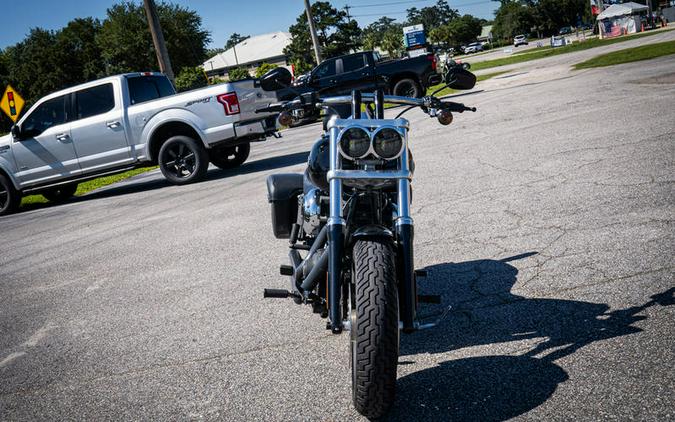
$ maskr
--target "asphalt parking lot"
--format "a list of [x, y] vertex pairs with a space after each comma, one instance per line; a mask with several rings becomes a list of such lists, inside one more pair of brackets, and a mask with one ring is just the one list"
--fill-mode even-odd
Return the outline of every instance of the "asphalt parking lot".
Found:
[[[571, 72], [565, 67], [584, 59], [589, 51], [554, 57], [549, 68], [536, 61], [487, 82], [459, 100], [480, 110], [460, 115], [446, 128], [419, 112], [410, 112], [411, 142], [416, 162], [413, 213], [416, 222], [416, 266], [432, 271], [419, 289], [440, 295], [453, 310], [437, 328], [402, 337], [397, 399], [390, 420], [502, 420], [516, 417], [525, 420], [666, 420], [674, 418], [675, 364], [674, 231], [675, 197], [675, 56], [605, 68]], [[283, 138], [254, 146], [251, 159], [238, 171], [210, 170], [207, 182], [182, 187], [170, 186], [156, 172], [90, 194], [74, 202], [0, 218], [0, 420], [140, 420], [361, 420], [351, 405], [348, 339], [325, 332], [323, 320], [288, 301], [262, 299], [263, 287], [287, 287], [277, 268], [286, 261], [286, 242], [272, 237], [264, 178], [275, 172], [300, 172], [319, 129], [317, 124], [286, 131]]]

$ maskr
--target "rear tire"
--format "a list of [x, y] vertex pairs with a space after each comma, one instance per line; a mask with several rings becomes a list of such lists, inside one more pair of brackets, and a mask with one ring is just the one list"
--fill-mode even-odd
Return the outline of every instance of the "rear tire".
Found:
[[165, 178], [170, 182], [177, 185], [182, 185], [196, 182], [204, 179], [207, 173], [209, 164], [208, 155], [204, 147], [200, 143], [189, 137], [180, 135], [169, 138], [161, 147], [158, 156], [158, 161], [160, 169]]
[[79, 184], [73, 183], [55, 187], [48, 190], [42, 193], [42, 196], [46, 198], [49, 202], [59, 203], [64, 202], [71, 198], [75, 193]]
[[21, 194], [14, 187], [9, 178], [2, 174], [0, 174], [0, 216], [13, 213], [19, 206], [21, 202]]
[[394, 401], [395, 395], [399, 340], [399, 321], [395, 258], [393, 245], [387, 240], [356, 241], [353, 249], [355, 294], [355, 308], [352, 312], [351, 342], [351, 358], [353, 403], [358, 412], [370, 419], [376, 419], [385, 415]]
[[408, 97], [421, 98], [424, 94], [422, 88], [418, 82], [411, 78], [405, 78], [398, 81], [394, 86], [392, 91], [394, 96], [404, 96]]
[[250, 154], [250, 143], [246, 143], [240, 144], [232, 147], [220, 148], [209, 151], [209, 157], [212, 164], [222, 169], [228, 169], [235, 168], [243, 164]]

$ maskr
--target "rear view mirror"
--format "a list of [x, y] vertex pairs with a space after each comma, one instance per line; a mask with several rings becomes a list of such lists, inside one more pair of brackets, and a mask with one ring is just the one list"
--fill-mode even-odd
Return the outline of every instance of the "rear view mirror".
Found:
[[265, 91], [276, 91], [290, 86], [292, 78], [291, 73], [285, 68], [281, 67], [277, 67], [267, 72], [260, 80], [260, 84], [261, 88]]
[[469, 71], [463, 68], [452, 68], [445, 74], [444, 79], [445, 82], [450, 88], [455, 89], [466, 90], [471, 89], [475, 86], [476, 80], [476, 76]]
[[20, 140], [21, 138], [21, 130], [20, 126], [16, 125], [13, 125], [11, 128], [11, 133], [13, 137], [17, 140]]

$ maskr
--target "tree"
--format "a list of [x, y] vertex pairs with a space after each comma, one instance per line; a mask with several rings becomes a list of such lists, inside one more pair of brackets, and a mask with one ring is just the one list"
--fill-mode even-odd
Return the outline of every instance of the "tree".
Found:
[[59, 64], [65, 68], [66, 78], [65, 84], [73, 85], [96, 79], [104, 75], [105, 71], [104, 63], [101, 56], [102, 52], [96, 41], [96, 37], [100, 33], [102, 25], [99, 19], [89, 18], [77, 18], [71, 21], [61, 30], [56, 33], [56, 44], [55, 49], [59, 55], [58, 60]]
[[496, 37], [507, 39], [519, 34], [528, 33], [535, 24], [534, 8], [514, 1], [504, 3], [497, 11], [493, 27], [493, 32]]
[[402, 34], [402, 25], [394, 23], [395, 19], [384, 16], [372, 23], [363, 29], [362, 34], [362, 45], [365, 50], [372, 50], [378, 47], [382, 47], [382, 42], [386, 33], [391, 30], [399, 30]]
[[480, 35], [482, 28], [481, 20], [470, 15], [465, 15], [460, 18], [453, 20], [449, 23], [439, 27], [431, 31], [430, 38], [432, 42], [448, 44], [456, 48], [460, 46], [474, 41]]
[[[150, 33], [148, 29], [147, 20], [144, 9], [141, 5], [127, 2], [116, 4], [107, 10], [107, 17], [104, 21], [97, 40], [101, 49], [106, 69], [106, 73], [111, 74], [135, 71], [147, 71], [156, 70], [158, 66]], [[164, 3], [160, 3], [158, 7], [158, 14], [173, 67], [177, 69], [196, 66], [202, 63], [206, 58], [206, 46], [210, 40], [209, 32], [201, 28], [201, 18], [194, 12], [180, 6]]]
[[203, 87], [207, 85], [208, 81], [201, 66], [197, 66], [195, 67], [186, 67], [182, 68], [175, 80], [176, 90], [180, 92], [186, 91]]
[[407, 25], [423, 24], [426, 31], [428, 32], [440, 26], [448, 24], [451, 21], [458, 18], [460, 13], [455, 9], [451, 9], [446, 0], [438, 0], [434, 6], [424, 7], [420, 10], [415, 7], [406, 10], [407, 14]]
[[389, 56], [393, 58], [400, 57], [404, 49], [403, 36], [402, 30], [398, 28], [392, 28], [385, 33], [382, 40], [381, 48], [386, 51]]
[[229, 38], [226, 43], [224, 47], [225, 51], [233, 47], [239, 43], [251, 37], [247, 35], [243, 36], [237, 33], [233, 33]]
[[229, 81], [235, 81], [252, 78], [251, 77], [247, 69], [243, 67], [235, 67], [237, 68], [230, 69], [228, 72], [228, 77]]
[[[335, 9], [328, 1], [316, 1], [311, 7], [312, 13], [319, 42], [324, 58], [328, 58], [346, 54], [361, 46], [361, 31], [357, 23], [346, 18], [346, 12]], [[296, 24], [292, 25], [289, 30], [293, 38], [291, 44], [286, 47], [284, 51], [296, 68], [304, 67], [308, 64], [316, 64], [312, 52], [312, 46], [306, 14], [303, 10], [296, 20]]]
[[227, 50], [223, 49], [224, 48], [212, 48], [206, 50], [206, 57], [209, 58], [213, 57]]
[[255, 78], [260, 78], [266, 73], [270, 70], [278, 67], [278, 65], [269, 63], [263, 62], [256, 70]]

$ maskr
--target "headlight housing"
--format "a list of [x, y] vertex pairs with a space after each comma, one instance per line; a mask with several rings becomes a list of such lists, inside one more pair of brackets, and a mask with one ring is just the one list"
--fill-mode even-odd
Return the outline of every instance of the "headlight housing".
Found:
[[386, 160], [390, 160], [396, 158], [401, 154], [403, 147], [403, 137], [397, 130], [391, 127], [381, 127], [374, 132], [372, 144], [374, 153], [378, 157]]
[[345, 129], [340, 138], [339, 147], [341, 154], [351, 160], [363, 158], [370, 152], [371, 140], [370, 135], [364, 128], [358, 127], [351, 127], [346, 129]]

